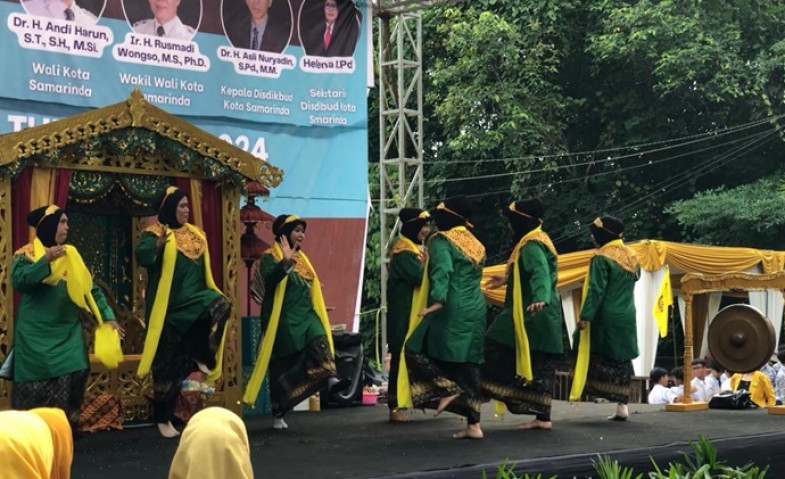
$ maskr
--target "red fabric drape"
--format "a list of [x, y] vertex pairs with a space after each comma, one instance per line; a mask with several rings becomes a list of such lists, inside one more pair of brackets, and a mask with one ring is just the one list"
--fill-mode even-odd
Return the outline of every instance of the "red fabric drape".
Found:
[[58, 169], [55, 170], [55, 182], [54, 203], [64, 209], [66, 209], [67, 205], [70, 178], [72, 170], [66, 169]]
[[211, 261], [211, 267], [215, 283], [221, 290], [223, 287], [223, 249], [222, 218], [223, 216], [221, 195], [219, 189], [215, 183], [210, 181], [202, 181], [202, 213], [205, 233], [210, 247]]
[[29, 231], [26, 219], [27, 214], [30, 210], [30, 203], [32, 176], [32, 168], [28, 167], [23, 170], [12, 183], [12, 208], [13, 212], [12, 219], [12, 247], [14, 251], [23, 246], [29, 242], [28, 231]]

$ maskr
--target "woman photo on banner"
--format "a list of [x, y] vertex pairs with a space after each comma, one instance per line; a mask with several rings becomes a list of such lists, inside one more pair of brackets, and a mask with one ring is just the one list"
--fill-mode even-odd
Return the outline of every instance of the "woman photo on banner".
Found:
[[180, 434], [171, 423], [174, 418], [176, 402], [183, 381], [193, 372], [202, 371], [210, 382], [220, 377], [222, 369], [222, 357], [225, 327], [232, 307], [214, 282], [211, 270], [209, 246], [204, 231], [188, 222], [190, 212], [189, 199], [183, 191], [172, 185], [159, 195], [155, 203], [158, 211], [157, 222], [144, 230], [136, 249], [136, 257], [139, 265], [147, 269], [148, 281], [145, 298], [146, 302], [147, 330], [142, 356], [138, 369], [140, 377], [152, 372], [154, 403], [154, 418], [163, 437], [174, 437]]
[[64, 410], [74, 430], [78, 430], [80, 414], [89, 372], [89, 364], [80, 314], [90, 312], [99, 325], [95, 337], [95, 351], [98, 358], [109, 368], [115, 368], [122, 357], [120, 338], [124, 331], [114, 322], [115, 317], [101, 290], [93, 284], [92, 276], [77, 249], [66, 243], [69, 228], [67, 213], [55, 204], [33, 210], [27, 216], [27, 223], [36, 229], [34, 241], [17, 250], [13, 258], [11, 278], [12, 287], [21, 294], [15, 325], [13, 351], [9, 356], [13, 364], [13, 385], [10, 405], [15, 409], [29, 409], [37, 407], [56, 407]]

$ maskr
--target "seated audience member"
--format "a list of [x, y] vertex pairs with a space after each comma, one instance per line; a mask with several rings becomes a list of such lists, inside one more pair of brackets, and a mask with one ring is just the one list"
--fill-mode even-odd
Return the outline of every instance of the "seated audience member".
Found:
[[169, 474], [169, 479], [225, 478], [238, 479], [250, 479], [254, 478], [250, 458], [249, 441], [244, 423], [237, 415], [226, 409], [218, 407], [210, 407], [196, 413], [190, 420], [185, 428], [174, 456]]
[[671, 392], [678, 396], [683, 396], [683, 383], [684, 375], [683, 368], [679, 366], [671, 370], [670, 375], [670, 379], [673, 385], [670, 388]]
[[5, 478], [26, 479], [34, 479], [56, 477], [52, 475], [55, 452], [51, 433], [46, 421], [39, 416], [29, 411], [8, 410], [0, 412], [0, 476]]
[[775, 405], [776, 401], [774, 389], [767, 375], [759, 371], [752, 371], [743, 373], [735, 373], [730, 379], [730, 386], [733, 391], [740, 390], [746, 390], [750, 392], [750, 399], [756, 404], [761, 407], [771, 406]]
[[707, 384], [706, 379], [708, 373], [707, 362], [703, 359], [696, 359], [692, 361], [692, 371], [693, 377], [691, 381], [691, 396], [694, 401], [708, 402], [713, 395], [713, 387]]
[[729, 378], [725, 369], [716, 360], [711, 360], [709, 371], [704, 381], [707, 386], [711, 390], [712, 396], [718, 395], [721, 392], [730, 390], [729, 382]]
[[773, 354], [770, 358], [769, 362], [763, 366], [762, 366], [760, 370], [769, 377], [771, 384], [775, 384], [777, 372], [784, 367], [780, 362], [776, 354]]
[[648, 404], [667, 404], [681, 402], [682, 397], [675, 394], [667, 387], [668, 381], [669, 379], [667, 370], [660, 367], [654, 367], [650, 374], [650, 380], [653, 386], [648, 395]]
[[778, 368], [774, 384], [775, 393], [776, 401], [776, 405], [781, 405], [785, 404], [785, 367], [782, 367], [783, 356], [785, 356], [785, 351], [779, 354], [779, 365], [782, 366]]

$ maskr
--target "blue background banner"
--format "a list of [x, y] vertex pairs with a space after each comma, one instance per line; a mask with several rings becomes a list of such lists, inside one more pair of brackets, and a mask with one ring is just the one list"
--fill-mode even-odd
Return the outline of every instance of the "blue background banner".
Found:
[[[133, 88], [139, 87], [149, 102], [175, 114], [193, 117], [222, 117], [256, 123], [277, 123], [301, 126], [364, 128], [367, 122], [366, 100], [368, 61], [368, 13], [364, 5], [360, 8], [350, 0], [146, 0], [74, 0], [70, 21], [64, 17], [61, 0], [0, 1], [0, 14], [7, 19], [5, 28], [0, 28], [0, 48], [3, 52], [2, 97], [84, 107], [100, 107], [126, 99]], [[256, 35], [251, 18], [260, 4], [268, 6], [263, 35]], [[158, 18], [163, 19], [167, 7], [176, 15], [170, 22], [159, 24]], [[328, 33], [325, 25], [330, 16], [337, 16]], [[159, 36], [157, 28], [170, 29]]]

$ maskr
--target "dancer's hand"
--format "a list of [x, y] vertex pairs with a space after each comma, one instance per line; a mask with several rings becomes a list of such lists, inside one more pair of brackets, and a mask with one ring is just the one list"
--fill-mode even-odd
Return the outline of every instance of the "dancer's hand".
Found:
[[580, 330], [584, 330], [588, 324], [588, 323], [586, 320], [580, 319], [577, 324], [577, 328]]
[[118, 336], [122, 339], [124, 338], [125, 332], [123, 328], [115, 321], [106, 321], [106, 325], [107, 324], [112, 328], [118, 332]]
[[65, 255], [65, 249], [63, 245], [58, 245], [46, 249], [45, 254], [45, 258], [47, 262], [51, 262]]
[[418, 313], [418, 316], [422, 318], [431, 313], [437, 311], [443, 307], [443, 303], [440, 302], [436, 302], [430, 306], [423, 309]]
[[488, 279], [485, 284], [486, 289], [495, 289], [501, 287], [507, 283], [507, 277], [504, 275], [495, 275]]
[[531, 314], [532, 316], [536, 314], [544, 308], [545, 304], [545, 303], [541, 301], [530, 304], [526, 309], [527, 313]]

